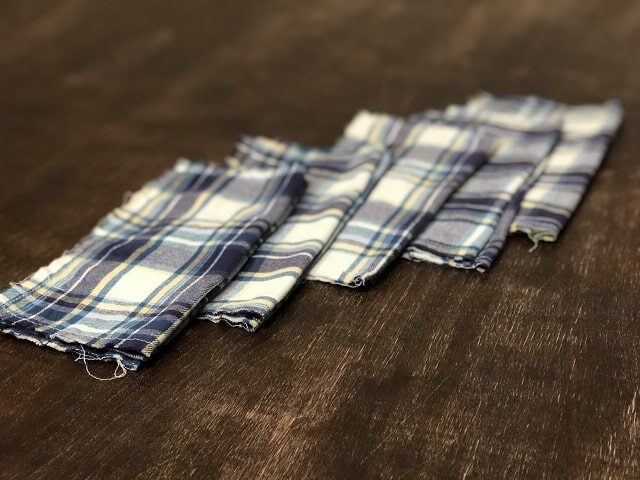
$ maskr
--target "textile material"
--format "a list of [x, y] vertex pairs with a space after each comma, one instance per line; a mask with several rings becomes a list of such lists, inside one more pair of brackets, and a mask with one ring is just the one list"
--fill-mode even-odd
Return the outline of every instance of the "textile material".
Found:
[[15, 284], [0, 294], [0, 323], [3, 332], [60, 350], [75, 352], [84, 358], [116, 361], [123, 367], [133, 370], [150, 357], [184, 326], [192, 313], [205, 297], [225, 285], [238, 271], [262, 240], [284, 220], [305, 189], [304, 167], [298, 164], [286, 165], [277, 168], [235, 169], [181, 160], [173, 169], [135, 193], [126, 203], [109, 214], [76, 246], [20, 283]]
[[309, 273], [308, 278], [353, 287], [359, 287], [375, 280], [432, 218], [452, 192], [486, 161], [490, 140], [473, 126], [462, 126], [436, 120], [409, 122], [391, 116], [360, 112], [346, 130], [345, 136], [355, 141], [388, 146], [392, 149], [394, 159], [388, 170], [384, 172], [365, 201], [346, 224], [335, 240]]
[[484, 93], [474, 97], [462, 108], [464, 117], [522, 130], [533, 130], [556, 129], [560, 130], [562, 138], [547, 160], [543, 172], [524, 196], [517, 215], [510, 227], [511, 232], [526, 233], [536, 245], [540, 241], [555, 241], [579, 204], [591, 180], [605, 157], [607, 150], [623, 119], [623, 110], [619, 101], [611, 100], [599, 105], [586, 105], [570, 106], [531, 96], [512, 96], [498, 97]]
[[402, 257], [414, 261], [448, 265], [452, 267], [485, 271], [489, 269], [502, 248], [508, 234], [509, 226], [514, 217], [524, 188], [542, 165], [558, 138], [557, 132], [520, 132], [499, 127], [484, 125], [481, 130], [494, 138], [494, 149], [487, 162], [474, 173], [446, 202], [435, 218], [407, 248]]
[[298, 144], [278, 142], [261, 137], [255, 138], [245, 137], [238, 145], [229, 162], [244, 165], [273, 165], [279, 163], [300, 163], [306, 166], [307, 188], [304, 195], [290, 216], [274, 234], [270, 236], [254, 254], [241, 271], [224, 290], [202, 309], [199, 317], [217, 322], [221, 321], [253, 332], [268, 319], [284, 299], [292, 292], [316, 257], [327, 247], [354, 204], [366, 190], [385, 153], [384, 149], [368, 146], [357, 148], [354, 154], [344, 154], [321, 150], [305, 148]]

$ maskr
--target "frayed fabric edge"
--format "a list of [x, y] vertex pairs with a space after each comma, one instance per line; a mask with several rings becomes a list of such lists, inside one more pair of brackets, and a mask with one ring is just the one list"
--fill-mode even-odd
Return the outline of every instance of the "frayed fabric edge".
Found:
[[530, 240], [533, 244], [528, 251], [532, 252], [536, 250], [542, 242], [547, 242], [551, 243], [557, 241], [557, 234], [549, 230], [538, 229], [532, 228], [525, 228], [515, 225], [513, 225], [510, 230], [511, 234], [520, 233], [525, 234]]
[[[16, 339], [29, 341], [39, 347], [48, 347], [60, 352], [75, 354], [76, 357], [74, 361], [83, 363], [88, 374], [92, 377], [98, 380], [111, 380], [124, 377], [128, 371], [137, 371], [142, 362], [142, 359], [137, 359], [113, 352], [108, 352], [104, 354], [99, 354], [79, 344], [74, 345], [46, 337], [30, 332], [24, 332], [10, 328], [3, 328], [0, 332], [15, 337]], [[97, 377], [91, 373], [87, 364], [88, 361], [116, 362], [117, 366], [112, 377], [106, 378]]]
[[198, 319], [218, 324], [223, 324], [235, 328], [239, 328], [251, 333], [255, 333], [264, 322], [263, 320], [258, 320], [249, 318], [240, 314], [236, 315], [229, 315], [218, 312], [214, 314], [203, 314], [199, 315]]
[[349, 283], [332, 278], [321, 276], [314, 275], [305, 277], [305, 281], [316, 281], [335, 285], [344, 287], [355, 288], [363, 287], [365, 283], [365, 279], [361, 277], [356, 277], [353, 281]]
[[470, 271], [476, 271], [482, 273], [486, 273], [490, 267], [486, 262], [479, 261], [484, 257], [479, 256], [472, 260], [465, 260], [461, 257], [457, 256], [446, 259], [432, 255], [422, 255], [420, 251], [406, 250], [401, 257], [404, 259], [419, 264], [429, 264], [446, 267], [452, 267], [458, 269]]
[[[122, 378], [127, 375], [128, 370], [122, 361], [116, 357], [108, 359], [103, 358], [92, 353], [88, 359], [87, 357], [87, 353], [81, 345], [80, 347], [81, 351], [75, 360], [76, 362], [80, 361], [84, 364], [87, 374], [91, 377], [99, 381], [109, 381]], [[110, 360], [116, 360], [117, 365], [111, 377], [99, 377], [93, 374], [90, 370], [87, 361], [107, 361]]]

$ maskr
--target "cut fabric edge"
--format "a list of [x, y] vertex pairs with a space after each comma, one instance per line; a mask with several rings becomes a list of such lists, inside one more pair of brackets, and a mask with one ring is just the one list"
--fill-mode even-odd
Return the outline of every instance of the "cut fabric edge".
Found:
[[269, 317], [265, 318], [252, 317], [246, 314], [236, 314], [236, 315], [225, 312], [216, 311], [215, 313], [201, 313], [197, 316], [199, 320], [206, 321], [217, 324], [223, 324], [230, 327], [242, 329], [250, 333], [254, 333], [267, 321]]
[[554, 231], [550, 229], [528, 227], [524, 227], [518, 224], [512, 224], [510, 228], [510, 234], [522, 234], [527, 236], [533, 244], [529, 251], [532, 252], [543, 242], [547, 242], [549, 243], [556, 242], [559, 236], [559, 232]]
[[[487, 114], [491, 117], [474, 120], [480, 122], [494, 125], [509, 129], [524, 131], [554, 130], [563, 131], [564, 140], [577, 140], [602, 135], [607, 137], [611, 140], [617, 136], [621, 128], [624, 117], [624, 107], [620, 98], [614, 97], [597, 102], [581, 103], [575, 104], [562, 102], [554, 99], [528, 94], [517, 94], [497, 95], [484, 91], [479, 91], [467, 98], [466, 104], [449, 106], [449, 110], [455, 111], [467, 109], [474, 114]], [[536, 123], [526, 119], [517, 119], [518, 115], [505, 119], [500, 119], [498, 110], [486, 110], [487, 106], [493, 103], [506, 101], [526, 103], [554, 105], [558, 109], [552, 117]], [[584, 117], [586, 112], [599, 119], [599, 123], [585, 127], [575, 123], [576, 116]]]
[[77, 354], [75, 361], [93, 361], [95, 360], [108, 362], [110, 361], [115, 362], [127, 371], [136, 371], [148, 358], [142, 356], [138, 357], [119, 350], [107, 349], [98, 349], [75, 343], [68, 343], [58, 339], [33, 331], [29, 331], [13, 328], [3, 328], [0, 332], [20, 340], [25, 340], [34, 344], [40, 347], [48, 347], [60, 352], [67, 353]]
[[401, 258], [419, 264], [430, 264], [445, 267], [451, 267], [464, 270], [475, 270], [479, 272], [485, 272], [489, 269], [485, 264], [478, 261], [480, 257], [479, 255], [472, 258], [466, 258], [463, 256], [455, 255], [450, 257], [444, 258], [427, 251], [422, 250], [412, 247], [408, 247], [402, 255]]
[[341, 281], [334, 278], [328, 277], [321, 275], [313, 275], [307, 274], [305, 280], [322, 282], [339, 286], [353, 288], [357, 288], [361, 286], [364, 286], [365, 280], [359, 277], [358, 276], [359, 280], [357, 282], [355, 279], [350, 282]]

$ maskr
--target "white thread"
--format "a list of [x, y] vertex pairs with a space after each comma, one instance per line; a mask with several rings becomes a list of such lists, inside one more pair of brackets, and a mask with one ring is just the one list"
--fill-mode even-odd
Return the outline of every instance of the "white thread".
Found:
[[87, 360], [92, 361], [106, 360], [106, 357], [105, 357], [90, 353], [90, 357], [87, 359], [87, 354], [83, 346], [79, 346], [83, 354], [78, 354], [76, 361], [80, 360], [84, 363], [85, 369], [88, 375], [93, 378], [100, 381], [109, 381], [117, 379], [122, 378], [127, 374], [127, 370], [124, 364], [121, 359], [116, 357], [115, 360], [117, 364], [112, 376], [108, 378], [99, 377], [91, 373], [87, 364]]

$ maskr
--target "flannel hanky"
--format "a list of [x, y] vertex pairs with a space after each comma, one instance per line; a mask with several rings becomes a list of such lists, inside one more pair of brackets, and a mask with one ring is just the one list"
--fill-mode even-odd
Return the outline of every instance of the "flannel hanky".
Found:
[[221, 288], [236, 274], [262, 240], [286, 218], [305, 188], [304, 167], [298, 164], [283, 165], [276, 168], [237, 169], [182, 160], [170, 171], [132, 195], [126, 203], [109, 214], [76, 246], [20, 283], [14, 285], [0, 294], [0, 323], [2, 332], [61, 350], [74, 352], [87, 359], [112, 360], [132, 371], [150, 357], [184, 326], [192, 313], [207, 295]]
[[510, 223], [513, 219], [525, 185], [538, 171], [557, 140], [557, 132], [521, 132], [483, 124], [479, 129], [494, 138], [494, 150], [485, 164], [478, 169], [446, 202], [435, 218], [407, 248], [402, 257], [414, 261], [448, 265], [457, 268], [488, 270], [500, 251], [507, 237]]
[[605, 157], [607, 150], [622, 122], [623, 110], [620, 102], [613, 100], [597, 105], [586, 105], [570, 106], [533, 96], [509, 96], [499, 97], [484, 93], [473, 97], [464, 108], [466, 117], [472, 117], [477, 120], [527, 131], [550, 129], [560, 129], [562, 138], [548, 158], [541, 174], [525, 194], [516, 217], [510, 227], [511, 232], [526, 233], [536, 245], [539, 241], [555, 241], [577, 207], [594, 175]]
[[475, 127], [458, 125], [442, 121], [428, 119], [412, 122], [384, 115], [360, 112], [346, 131], [346, 136], [358, 142], [387, 145], [392, 151], [394, 159], [388, 170], [384, 172], [364, 202], [347, 223], [329, 248], [310, 271], [308, 278], [353, 287], [362, 286], [374, 280], [394, 260], [433, 217], [450, 194], [486, 160], [490, 140]]
[[304, 195], [288, 219], [265, 241], [230, 284], [200, 311], [199, 317], [254, 331], [266, 321], [298, 284], [311, 264], [330, 242], [354, 204], [366, 190], [385, 153], [383, 149], [369, 146], [360, 147], [352, 154], [305, 148], [298, 144], [275, 141], [261, 137], [255, 138], [245, 137], [237, 146], [229, 162], [244, 165], [269, 165], [294, 162], [303, 164], [306, 168], [307, 188]]

